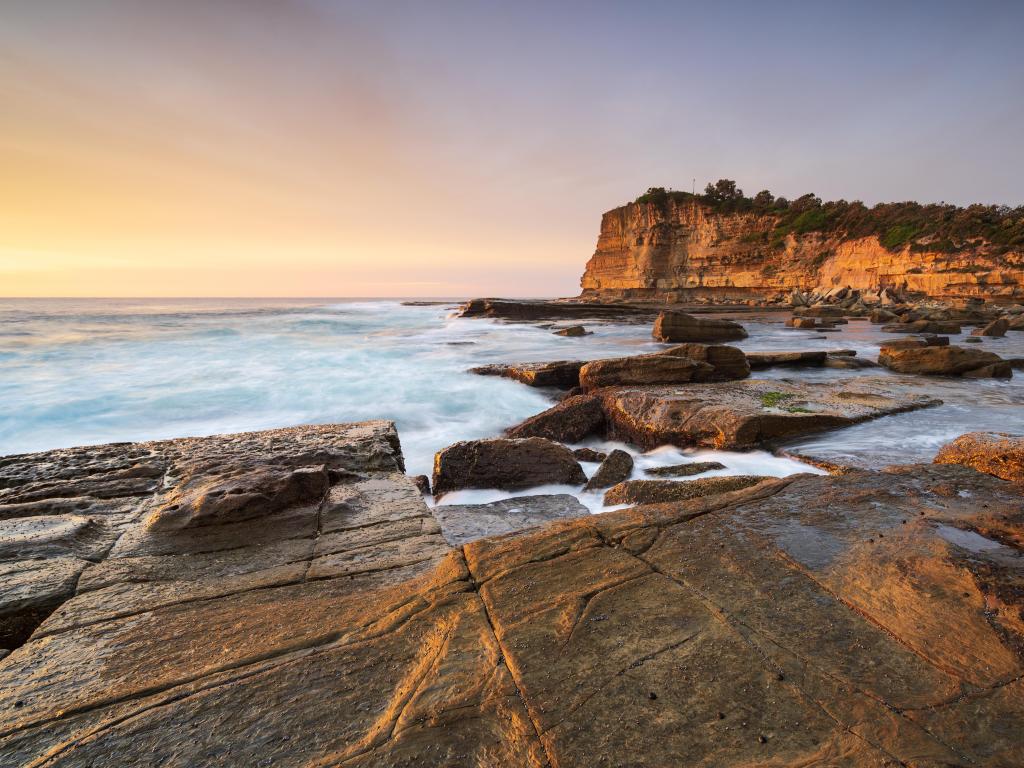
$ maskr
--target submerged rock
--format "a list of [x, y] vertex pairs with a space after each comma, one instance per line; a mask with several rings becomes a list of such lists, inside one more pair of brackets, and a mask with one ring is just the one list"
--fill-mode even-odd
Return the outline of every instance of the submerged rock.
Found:
[[961, 333], [961, 327], [959, 323], [951, 322], [943, 322], [924, 320], [916, 320], [916, 321], [886, 325], [881, 328], [882, 332], [897, 333], [930, 334], [953, 335]]
[[975, 432], [960, 436], [940, 449], [934, 460], [935, 464], [960, 464], [1002, 479], [1024, 485], [1024, 436], [1005, 433], [983, 432]]
[[547, 439], [531, 437], [523, 439], [492, 439], [460, 441], [438, 452], [435, 457], [432, 484], [435, 497], [440, 498], [451, 491], [468, 488], [491, 488], [513, 490], [549, 484], [583, 485], [588, 480], [569, 448]]
[[729, 320], [700, 318], [679, 311], [663, 311], [658, 315], [651, 335], [658, 341], [673, 343], [694, 342], [716, 342], [740, 340], [747, 337], [747, 333], [741, 325]]
[[634, 465], [633, 457], [628, 453], [620, 449], [616, 449], [611, 452], [585, 486], [585, 490], [595, 490], [609, 487], [629, 478]]
[[557, 335], [567, 337], [580, 337], [591, 334], [592, 332], [586, 330], [585, 326], [577, 325], [554, 331], [554, 335]]
[[644, 471], [648, 475], [659, 477], [679, 477], [690, 476], [710, 471], [726, 469], [725, 465], [716, 461], [707, 461], [648, 468]]
[[663, 480], [629, 480], [619, 483], [607, 491], [604, 496], [604, 503], [608, 506], [623, 504], [646, 504], [681, 501], [744, 489], [767, 479], [759, 476], [726, 476], [681, 481]]
[[752, 352], [746, 353], [746, 358], [751, 369], [756, 370], [779, 366], [824, 366], [829, 353], [826, 351], [790, 351], [786, 352]]

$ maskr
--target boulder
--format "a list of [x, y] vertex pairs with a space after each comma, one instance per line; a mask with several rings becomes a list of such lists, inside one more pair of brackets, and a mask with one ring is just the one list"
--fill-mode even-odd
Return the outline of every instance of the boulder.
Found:
[[479, 375], [498, 376], [514, 379], [530, 386], [569, 389], [579, 385], [579, 372], [586, 361], [552, 361], [544, 362], [497, 364], [469, 368], [469, 372]]
[[897, 319], [898, 315], [888, 310], [877, 308], [870, 313], [869, 318], [870, 322], [874, 324], [883, 324], [890, 323]]
[[826, 326], [819, 324], [819, 321], [811, 317], [797, 317], [792, 319], [791, 323], [791, 327], [799, 329], [812, 329]]
[[1004, 336], [1009, 328], [1009, 321], [1005, 318], [999, 318], [989, 323], [983, 327], [974, 329], [971, 335], [975, 336], [1000, 337]]
[[713, 477], [683, 481], [661, 480], [629, 480], [621, 482], [608, 490], [604, 496], [604, 505], [609, 506], [624, 504], [651, 504], [681, 501], [744, 489], [763, 481], [763, 476], [735, 476]]
[[585, 462], [602, 462], [607, 458], [607, 454], [587, 447], [575, 449], [573, 451], [574, 456], [578, 461]]
[[954, 345], [946, 346], [920, 346], [904, 348], [883, 347], [880, 352], [878, 361], [882, 365], [899, 373], [922, 375], [962, 376], [975, 371], [975, 376], [1007, 378], [1013, 375], [1008, 365], [996, 354], [982, 350], [970, 349]]
[[458, 547], [481, 538], [504, 535], [533, 528], [550, 522], [590, 516], [590, 512], [576, 497], [568, 494], [514, 497], [486, 504], [460, 505], [436, 505], [432, 511], [439, 524], [445, 540], [451, 546]]
[[585, 327], [581, 325], [576, 325], [554, 331], [554, 335], [557, 335], [567, 337], [580, 337], [591, 334], [592, 332], [587, 331]]
[[959, 464], [1014, 483], [1024, 484], [1024, 435], [988, 432], [974, 432], [962, 435], [940, 449], [934, 460], [935, 464]]
[[659, 477], [682, 477], [695, 475], [710, 471], [726, 469], [725, 465], [715, 461], [707, 461], [705, 462], [696, 462], [658, 467], [649, 468], [644, 471], [648, 475]]
[[772, 443], [778, 440], [850, 425], [864, 420], [939, 404], [938, 400], [923, 395], [895, 390], [890, 379], [859, 378], [854, 382], [806, 383], [784, 380], [748, 380], [715, 384], [690, 384], [679, 387], [624, 387], [603, 392], [601, 396], [608, 438], [625, 440], [646, 450], [668, 443], [683, 446], [704, 446], [722, 449], [743, 449]]
[[417, 489], [424, 495], [431, 495], [430, 478], [426, 475], [417, 475], [412, 478]]
[[747, 337], [747, 333], [740, 324], [728, 320], [699, 318], [682, 312], [672, 311], [662, 311], [656, 319], [652, 334], [656, 340], [671, 343], [694, 342], [717, 342], [739, 340]]
[[537, 437], [521, 439], [492, 439], [460, 441], [440, 451], [435, 455], [432, 486], [436, 499], [452, 491], [469, 488], [487, 488], [513, 490], [550, 484], [583, 485], [588, 480], [569, 448], [552, 441]]
[[678, 345], [653, 354], [599, 360], [588, 363], [580, 370], [580, 383], [586, 391], [610, 386], [684, 383], [691, 381], [699, 382], [720, 381], [743, 378], [749, 375], [750, 369], [744, 354], [741, 350], [728, 346], [691, 343]]
[[925, 335], [920, 336], [910, 336], [902, 338], [884, 341], [880, 346], [880, 350], [891, 350], [906, 349], [926, 347], [934, 347], [949, 346], [949, 339], [947, 336]]
[[982, 338], [975, 336], [968, 336], [963, 339], [962, 342], [972, 344], [978, 344], [982, 343]]
[[616, 449], [611, 452], [585, 486], [585, 490], [593, 490], [607, 488], [628, 479], [632, 471], [634, 464], [632, 456], [628, 453], [620, 449]]
[[517, 425], [506, 430], [506, 435], [513, 438], [524, 438], [537, 437], [569, 443], [578, 442], [590, 435], [604, 431], [605, 417], [600, 399], [592, 395], [577, 395], [563, 400], [551, 408], [527, 419]]

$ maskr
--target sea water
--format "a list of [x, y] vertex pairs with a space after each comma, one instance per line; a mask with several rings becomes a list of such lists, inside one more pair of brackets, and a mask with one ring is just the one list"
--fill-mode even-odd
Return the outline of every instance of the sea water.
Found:
[[[0, 300], [0, 455], [106, 442], [143, 440], [255, 430], [301, 424], [391, 419], [397, 424], [409, 474], [429, 474], [434, 453], [458, 440], [497, 436], [505, 428], [552, 405], [551, 394], [502, 378], [468, 374], [472, 366], [501, 362], [596, 358], [652, 352], [664, 347], [650, 338], [649, 323], [586, 322], [593, 335], [573, 339], [554, 335], [549, 324], [527, 324], [455, 317], [455, 302], [407, 307], [398, 300], [91, 300]], [[1024, 377], [1010, 382], [918, 379], [912, 385], [947, 401], [943, 407], [891, 417], [800, 441], [797, 449], [863, 466], [930, 460], [940, 443], [974, 428], [1024, 432]], [[751, 337], [738, 344], [745, 350], [855, 348], [862, 356], [875, 357], [884, 334], [866, 323], [852, 323], [829, 335], [783, 328], [781, 316], [740, 317]], [[635, 455], [637, 478], [645, 467], [694, 460], [718, 460], [728, 468], [710, 474], [760, 474], [782, 476], [815, 468], [761, 451], [738, 453], [665, 447], [646, 453], [593, 439], [587, 444], [600, 448], [623, 447]], [[774, 369], [755, 376], [831, 380], [889, 372]], [[984, 347], [1008, 356], [1024, 356], [1024, 332], [985, 342]], [[446, 503], [495, 500], [511, 495], [498, 491], [467, 491], [447, 496]], [[550, 486], [530, 492], [575, 492], [591, 509], [602, 509], [599, 495]]]

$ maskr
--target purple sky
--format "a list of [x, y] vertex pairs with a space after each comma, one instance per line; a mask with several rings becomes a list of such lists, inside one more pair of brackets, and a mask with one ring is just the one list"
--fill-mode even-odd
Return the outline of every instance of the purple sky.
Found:
[[790, 198], [812, 191], [825, 198], [1024, 204], [1024, 51], [1024, 3], [797, 3], [265, 2], [7, 1], [0, 35], [0, 294], [82, 295], [565, 295], [577, 292], [579, 276], [596, 240], [600, 214], [654, 185], [686, 189], [722, 177], [734, 178], [749, 194], [766, 187]]

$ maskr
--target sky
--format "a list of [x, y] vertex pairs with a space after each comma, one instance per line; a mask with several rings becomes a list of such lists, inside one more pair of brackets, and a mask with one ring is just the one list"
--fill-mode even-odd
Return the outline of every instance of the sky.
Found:
[[280, 0], [5, 0], [0, 7], [0, 296], [573, 296], [598, 234], [600, 215], [656, 185], [685, 190], [725, 176], [750, 194], [764, 188], [791, 198], [810, 191], [827, 198], [1024, 204], [1024, 45], [1024, 2], [861, 2], [516, 2]]

